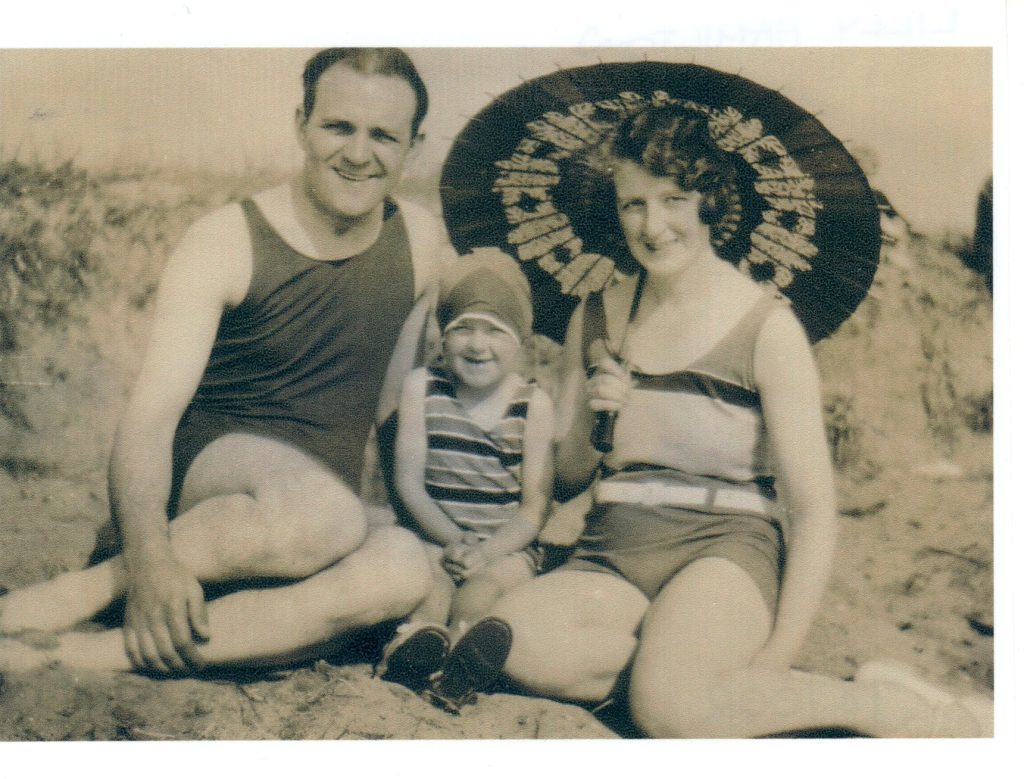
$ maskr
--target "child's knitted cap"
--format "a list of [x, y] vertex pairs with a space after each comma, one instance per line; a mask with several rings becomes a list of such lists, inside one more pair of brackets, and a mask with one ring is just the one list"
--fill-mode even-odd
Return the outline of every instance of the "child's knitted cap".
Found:
[[437, 308], [437, 318], [442, 332], [460, 316], [472, 312], [487, 313], [509, 326], [522, 341], [532, 330], [532, 305], [529, 285], [516, 260], [495, 247], [475, 248], [470, 254], [461, 256], [443, 271]]

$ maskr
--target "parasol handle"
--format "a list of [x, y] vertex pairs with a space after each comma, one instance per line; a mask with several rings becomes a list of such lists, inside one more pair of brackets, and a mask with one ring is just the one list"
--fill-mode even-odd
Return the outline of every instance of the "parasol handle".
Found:
[[[603, 455], [612, 452], [615, 426], [618, 415], [618, 411], [599, 411], [594, 414], [595, 421], [591, 432], [590, 441], [595, 450]], [[646, 273], [641, 270], [633, 295], [629, 312], [617, 353], [613, 353], [605, 338], [601, 344], [604, 348], [605, 353], [611, 356], [629, 372], [631, 369], [628, 360], [623, 359], [623, 353], [628, 333], [629, 325], [635, 320], [646, 281]]]
[[590, 439], [591, 444], [595, 450], [602, 454], [606, 454], [612, 451], [613, 447], [614, 430], [618, 413], [613, 411], [599, 411], [595, 413], [595, 420]]

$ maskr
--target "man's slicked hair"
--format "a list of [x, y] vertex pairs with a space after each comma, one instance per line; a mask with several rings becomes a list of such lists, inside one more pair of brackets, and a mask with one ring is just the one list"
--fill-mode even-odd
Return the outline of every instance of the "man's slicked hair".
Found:
[[303, 102], [304, 118], [308, 119], [314, 108], [317, 84], [325, 71], [333, 65], [340, 63], [360, 74], [398, 77], [407, 82], [415, 94], [416, 108], [412, 123], [412, 137], [416, 136], [428, 109], [428, 95], [425, 85], [411, 60], [405, 52], [397, 48], [373, 48], [347, 47], [322, 50], [309, 59], [303, 72], [304, 97]]

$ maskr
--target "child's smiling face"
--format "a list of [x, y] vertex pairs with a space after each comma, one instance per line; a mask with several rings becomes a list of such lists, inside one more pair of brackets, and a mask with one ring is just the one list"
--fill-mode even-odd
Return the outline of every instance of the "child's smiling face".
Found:
[[443, 352], [446, 365], [459, 383], [474, 390], [483, 391], [495, 388], [516, 366], [520, 348], [519, 339], [507, 328], [500, 325], [489, 316], [468, 314], [462, 316], [445, 331], [443, 339]]

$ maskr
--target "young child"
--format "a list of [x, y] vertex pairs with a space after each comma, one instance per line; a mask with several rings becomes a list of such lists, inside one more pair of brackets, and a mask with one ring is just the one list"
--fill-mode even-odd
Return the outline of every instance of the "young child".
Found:
[[[441, 683], [433, 688], [443, 698], [464, 697], [462, 688], [487, 683], [491, 665], [498, 674], [512, 637], [505, 624], [496, 619], [480, 620], [502, 595], [537, 574], [539, 550], [533, 545], [549, 505], [553, 470], [553, 403], [541, 389], [526, 381], [518, 372], [522, 342], [532, 329], [532, 309], [528, 284], [514, 259], [495, 249], [478, 249], [452, 264], [442, 277], [436, 316], [442, 333], [442, 368], [419, 368], [405, 379], [400, 402], [395, 473], [397, 491], [427, 545], [435, 572], [432, 592], [386, 647], [381, 669], [383, 678], [420, 690], [441, 669]], [[449, 645], [462, 637], [448, 657]], [[478, 676], [469, 681], [463, 678], [467, 672]], [[467, 656], [475, 669], [464, 668]], [[455, 665], [460, 671], [446, 680]]]

